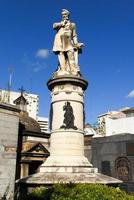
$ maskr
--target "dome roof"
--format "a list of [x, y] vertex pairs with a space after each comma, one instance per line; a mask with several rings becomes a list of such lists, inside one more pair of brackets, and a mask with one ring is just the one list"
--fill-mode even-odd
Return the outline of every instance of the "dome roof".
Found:
[[38, 122], [34, 119], [28, 116], [28, 113], [26, 112], [21, 111], [19, 115], [20, 123], [24, 125], [25, 126], [25, 130], [27, 131], [36, 132], [41, 132], [40, 126], [39, 126]]
[[96, 135], [96, 132], [91, 125], [87, 123], [85, 126], [84, 131], [85, 131], [85, 135]]

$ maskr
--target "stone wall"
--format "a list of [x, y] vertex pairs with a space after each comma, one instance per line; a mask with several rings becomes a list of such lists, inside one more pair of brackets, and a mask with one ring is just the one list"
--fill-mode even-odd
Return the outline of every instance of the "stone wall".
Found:
[[18, 110], [12, 106], [9, 106], [4, 104], [0, 104], [0, 196], [2, 196], [9, 186], [11, 192], [15, 191], [14, 190], [15, 173], [16, 167], [16, 153], [18, 138], [18, 133], [19, 119], [18, 114], [19, 110]]
[[90, 163], [91, 161], [91, 155], [92, 157], [91, 149], [91, 145], [92, 135], [84, 135], [84, 152], [85, 158], [86, 156], [89, 161]]
[[117, 135], [104, 137], [92, 138], [92, 162], [93, 166], [98, 168], [99, 172], [100, 172], [107, 175], [118, 178], [124, 181], [124, 183], [127, 183], [128, 191], [130, 188], [130, 186], [134, 193], [134, 186], [132, 188], [132, 185], [134, 185], [134, 136], [133, 134], [121, 134]]

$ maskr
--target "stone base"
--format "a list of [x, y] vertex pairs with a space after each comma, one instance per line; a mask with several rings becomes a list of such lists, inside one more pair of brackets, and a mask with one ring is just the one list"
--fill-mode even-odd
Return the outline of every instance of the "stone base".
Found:
[[41, 172], [29, 176], [25, 178], [23, 178], [18, 181], [16, 181], [20, 184], [34, 185], [34, 187], [36, 187], [42, 185], [51, 185], [57, 183], [91, 183], [96, 184], [94, 183], [107, 184], [112, 184], [112, 185], [121, 183], [123, 182], [115, 178], [111, 177], [98, 173], [94, 173], [90, 172], [84, 173], [80, 172], [82, 173], [74, 172], [76, 173], [67, 172], [69, 173], [64, 172], [58, 173], [54, 172], [48, 172], [42, 173]]
[[111, 185], [115, 187], [119, 186], [120, 182], [121, 184], [123, 182], [115, 178], [111, 177], [98, 173], [98, 172], [97, 168], [90, 167], [84, 166], [71, 166], [73, 167], [65, 166], [45, 166], [41, 168], [40, 171], [42, 170], [42, 172], [37, 173], [21, 179], [17, 181], [16, 182], [18, 191], [18, 199], [21, 200], [25, 199], [27, 192], [30, 192], [33, 188], [43, 186], [50, 187], [54, 184], [59, 183], [65, 184], [70, 183], [81, 183], [100, 184], [104, 184]]
[[52, 156], [48, 157], [46, 161], [40, 166], [40, 172], [46, 172], [41, 170], [46, 169], [44, 168], [48, 167], [46, 168], [51, 167], [49, 168], [54, 167], [79, 167], [77, 166], [82, 167], [92, 167], [92, 165], [85, 156], [69, 156], [71, 157], [67, 156]]
[[52, 173], [50, 172], [55, 173], [94, 173], [98, 172], [98, 169], [96, 168], [90, 167], [84, 166], [86, 167], [78, 166], [58, 166], [60, 167], [56, 166], [51, 167], [45, 166], [41, 168], [40, 167], [40, 172], [47, 173]]
[[40, 172], [45, 172], [45, 168], [48, 167], [57, 167], [75, 167], [79, 166], [84, 167], [92, 167], [92, 165], [84, 155], [84, 136], [83, 132], [84, 131], [68, 129], [70, 130], [57, 130], [54, 132], [52, 132], [50, 140], [51, 143], [50, 148], [50, 155], [47, 159], [40, 167]]
[[71, 167], [67, 166], [55, 166], [51, 167], [47, 166], [44, 166], [41, 170], [41, 172], [37, 173], [21, 179], [16, 182], [19, 184], [24, 184], [29, 185], [35, 187], [43, 185], [51, 185], [57, 183], [93, 183], [93, 184], [97, 183], [104, 184], [117, 185], [120, 183], [122, 183], [123, 182], [115, 178], [98, 173], [98, 169], [96, 168], [84, 166], [75, 166]]

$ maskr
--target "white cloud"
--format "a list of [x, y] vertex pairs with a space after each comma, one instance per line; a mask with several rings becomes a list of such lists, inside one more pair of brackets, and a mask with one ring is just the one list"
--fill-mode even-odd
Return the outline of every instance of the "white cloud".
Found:
[[45, 69], [48, 67], [46, 63], [34, 62], [35, 63], [31, 63], [32, 69], [33, 67], [33, 72], [35, 72], [35, 73]]
[[47, 58], [49, 55], [49, 50], [47, 49], [39, 49], [36, 53], [36, 57], [43, 58]]
[[131, 91], [130, 92], [127, 97], [132, 98], [134, 98], [134, 89]]

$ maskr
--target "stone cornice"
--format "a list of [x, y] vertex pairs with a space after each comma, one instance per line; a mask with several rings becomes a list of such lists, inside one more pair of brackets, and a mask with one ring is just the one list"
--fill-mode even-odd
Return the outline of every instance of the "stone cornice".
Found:
[[51, 90], [55, 87], [54, 86], [63, 84], [70, 83], [73, 85], [79, 86], [82, 87], [83, 90], [86, 90], [88, 85], [88, 82], [82, 77], [75, 76], [71, 75], [65, 75], [63, 76], [59, 76], [52, 78], [48, 80], [47, 85], [49, 89], [49, 90], [53, 91]]
[[20, 111], [20, 109], [16, 108], [17, 107], [9, 104], [1, 103], [0, 104], [0, 108], [6, 110], [17, 112], [19, 113]]

